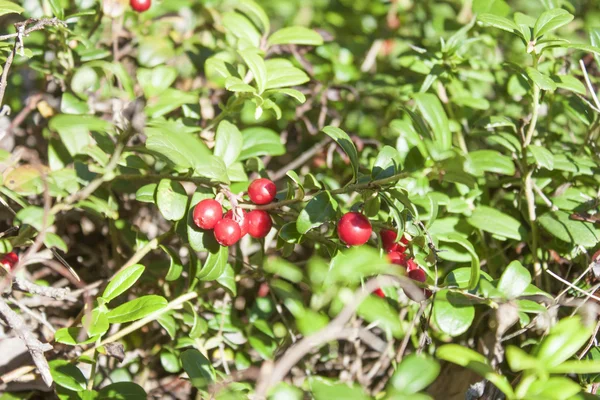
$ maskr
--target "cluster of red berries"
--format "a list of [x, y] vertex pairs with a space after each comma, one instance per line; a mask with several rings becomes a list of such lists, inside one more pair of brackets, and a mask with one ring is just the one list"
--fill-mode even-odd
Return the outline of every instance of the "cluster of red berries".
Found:
[[[233, 245], [247, 234], [257, 239], [264, 238], [272, 228], [272, 221], [269, 214], [263, 210], [253, 210], [247, 213], [239, 208], [240, 215], [235, 216], [232, 209], [223, 214], [222, 205], [217, 201], [213, 199], [206, 199], [199, 202], [195, 207], [193, 213], [193, 221], [200, 229], [209, 230], [213, 230], [215, 238], [220, 245], [228, 247]], [[248, 194], [250, 199], [254, 204], [261, 205], [267, 204], [273, 201], [276, 195], [276, 185], [269, 179], [260, 178], [253, 181], [248, 188]]]
[[[397, 234], [394, 230], [384, 229], [381, 233], [382, 246], [386, 252], [391, 263], [402, 266], [406, 269], [408, 277], [414, 280], [422, 283], [426, 281], [426, 275], [423, 269], [420, 268], [413, 258], [408, 258], [406, 252], [406, 247], [408, 243], [407, 237], [402, 237], [400, 241], [396, 242]], [[372, 233], [372, 228], [371, 224], [366, 216], [358, 212], [348, 212], [342, 216], [337, 225], [337, 231], [339, 239], [348, 246], [356, 246], [366, 244]], [[374, 293], [382, 298], [386, 296], [381, 289], [377, 289]], [[425, 289], [424, 294], [427, 297], [431, 296], [431, 292]]]
[[130, 0], [130, 4], [133, 10], [137, 11], [138, 12], [143, 12], [149, 9], [151, 5], [151, 0]]
[[18, 255], [14, 252], [11, 252], [4, 254], [0, 260], [0, 265], [7, 271], [12, 271], [18, 262], [19, 260]]

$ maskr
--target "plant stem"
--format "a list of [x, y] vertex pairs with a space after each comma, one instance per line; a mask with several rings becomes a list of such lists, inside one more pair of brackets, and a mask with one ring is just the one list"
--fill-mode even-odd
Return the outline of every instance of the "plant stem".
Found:
[[90, 376], [87, 383], [87, 390], [91, 391], [93, 389], [97, 367], [99, 357], [99, 353], [97, 349], [99, 346], [100, 340], [99, 338], [96, 342], [94, 349], [94, 361], [91, 369]]

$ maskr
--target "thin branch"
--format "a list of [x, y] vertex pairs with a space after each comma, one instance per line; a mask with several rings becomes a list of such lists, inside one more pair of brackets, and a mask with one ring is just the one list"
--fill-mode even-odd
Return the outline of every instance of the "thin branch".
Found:
[[546, 272], [559, 281], [563, 283], [573, 289], [585, 295], [588, 299], [591, 298], [599, 302], [600, 302], [600, 298], [574, 285], [570, 282], [562, 278], [556, 274], [551, 271], [547, 269]]
[[42, 286], [33, 283], [25, 279], [19, 278], [15, 278], [12, 285], [13, 290], [17, 290], [23, 292], [35, 295], [40, 295], [46, 297], [52, 298], [58, 300], [63, 300], [70, 292], [70, 290], [66, 288], [58, 288]]
[[15, 305], [19, 307], [22, 311], [30, 316], [48, 329], [53, 335], [57, 330], [48, 322], [44, 316], [30, 309], [30, 308], [13, 298], [10, 298], [10, 303]]
[[44, 382], [47, 386], [51, 386], [53, 381], [48, 363], [43, 353], [50, 350], [53, 348], [50, 344], [40, 342], [27, 327], [23, 319], [10, 308], [2, 298], [0, 298], [0, 316], [15, 333], [25, 344], [35, 364], [39, 371]]
[[584, 76], [584, 79], [586, 83], [587, 88], [591, 95], [595, 105], [596, 105], [596, 109], [600, 109], [600, 102], [597, 96], [593, 87], [583, 60], [579, 60], [579, 63]]

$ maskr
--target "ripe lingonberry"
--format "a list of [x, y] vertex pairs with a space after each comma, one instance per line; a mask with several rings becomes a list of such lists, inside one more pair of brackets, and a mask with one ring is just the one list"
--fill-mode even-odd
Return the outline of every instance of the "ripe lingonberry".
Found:
[[194, 222], [199, 228], [204, 229], [213, 229], [217, 223], [217, 222], [221, 220], [223, 216], [223, 212], [222, 207], [220, 203], [213, 199], [206, 199], [199, 202], [195, 207], [193, 213], [193, 218]]
[[381, 288], [376, 289], [373, 293], [374, 294], [378, 296], [378, 297], [385, 298], [385, 294]]
[[[248, 225], [247, 212], [246, 212], [242, 210], [243, 215], [243, 219], [239, 222], [238, 223], [240, 227], [241, 231], [241, 237], [244, 237], [248, 232]], [[223, 217], [225, 219], [233, 219], [233, 210], [228, 210]]]
[[266, 297], [269, 293], [270, 289], [268, 284], [265, 282], [264, 282], [260, 284], [258, 291], [257, 296], [262, 298]]
[[419, 267], [417, 263], [411, 257], [406, 263], [407, 271], [409, 272], [413, 270], [419, 269]]
[[268, 234], [271, 229], [272, 225], [272, 221], [269, 215], [266, 211], [262, 210], [253, 210], [246, 215], [246, 219], [248, 220], [248, 233], [253, 237], [258, 239], [263, 238]]
[[412, 270], [408, 271], [408, 277], [414, 280], [422, 283], [426, 281], [426, 276], [425, 272], [421, 269], [417, 268]]
[[370, 238], [372, 231], [372, 227], [367, 217], [357, 212], [348, 212], [342, 216], [338, 223], [337, 228], [338, 238], [347, 245], [352, 246], [365, 244]]
[[14, 269], [15, 265], [17, 264], [19, 259], [17, 254], [15, 252], [11, 252], [6, 254], [0, 259], [0, 265], [2, 265], [5, 269], [10, 270]]
[[130, 4], [133, 10], [137, 11], [138, 12], [143, 12], [149, 9], [151, 5], [151, 0], [130, 0]]
[[382, 246], [386, 252], [390, 252], [394, 251], [402, 253], [406, 250], [406, 245], [409, 241], [403, 236], [399, 242], [395, 242], [397, 235], [396, 230], [384, 229], [380, 233], [382, 242]]
[[265, 178], [255, 179], [249, 186], [248, 191], [249, 199], [255, 204], [262, 205], [270, 203], [275, 199], [276, 193], [276, 187], [274, 183], [270, 180]]
[[394, 251], [389, 253], [388, 254], [388, 258], [392, 264], [394, 264], [406, 267], [407, 265], [407, 256], [403, 253], [402, 253]]
[[234, 244], [240, 239], [241, 235], [241, 231], [240, 227], [237, 222], [232, 219], [222, 219], [218, 221], [214, 228], [214, 232], [215, 238], [219, 244], [226, 247], [230, 246]]

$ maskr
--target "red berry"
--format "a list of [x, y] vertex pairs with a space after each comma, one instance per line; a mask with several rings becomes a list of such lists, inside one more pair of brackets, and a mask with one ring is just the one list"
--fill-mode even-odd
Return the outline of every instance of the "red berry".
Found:
[[370, 238], [372, 231], [371, 225], [367, 217], [357, 212], [348, 212], [342, 216], [338, 223], [337, 228], [338, 238], [347, 245], [352, 246], [365, 244]]
[[133, 9], [134, 10], [138, 12], [143, 12], [149, 9], [151, 5], [151, 0], [130, 0], [130, 4]]
[[272, 221], [269, 215], [266, 211], [262, 210], [253, 210], [246, 215], [246, 219], [248, 220], [248, 233], [253, 237], [258, 239], [263, 238], [268, 234], [271, 229], [272, 225]]
[[408, 271], [408, 277], [414, 280], [422, 283], [426, 281], [426, 276], [425, 272], [422, 269], [419, 268]]
[[19, 260], [18, 256], [15, 252], [11, 252], [6, 254], [0, 259], [0, 263], [5, 269], [10, 270], [14, 269], [15, 265], [17, 264]]
[[[243, 216], [242, 222], [238, 222], [239, 225], [241, 230], [241, 237], [244, 237], [248, 232], [248, 223], [247, 212], [246, 212], [242, 210]], [[228, 210], [223, 217], [225, 219], [233, 219], [233, 210]]]
[[376, 289], [373, 293], [379, 297], [384, 298], [385, 298], [385, 294], [381, 288], [377, 288], [379, 289]]
[[269, 286], [266, 282], [262, 282], [259, 287], [257, 296], [262, 298], [266, 297], [269, 293], [270, 289]]
[[407, 270], [409, 272], [414, 270], [419, 269], [419, 267], [417, 263], [412, 258], [408, 260], [406, 264]]
[[380, 231], [382, 246], [386, 252], [390, 252], [394, 251], [402, 253], [406, 250], [406, 245], [409, 241], [403, 236], [399, 242], [395, 242], [397, 237], [396, 230], [384, 229]]
[[407, 256], [403, 253], [397, 252], [396, 251], [388, 253], [388, 258], [392, 264], [394, 264], [406, 267], [407, 265]]
[[220, 221], [222, 219], [223, 215], [222, 207], [220, 203], [213, 199], [206, 199], [199, 202], [195, 207], [193, 213], [193, 218], [194, 222], [199, 228], [204, 229], [213, 229], [219, 220]]
[[270, 203], [275, 199], [276, 193], [276, 187], [274, 183], [270, 180], [265, 178], [255, 179], [249, 186], [248, 191], [249, 199], [255, 204], [262, 205]]
[[241, 231], [240, 227], [234, 220], [230, 219], [222, 219], [218, 221], [214, 228], [214, 232], [215, 238], [219, 244], [226, 247], [230, 246], [234, 244], [240, 239], [241, 235]]

